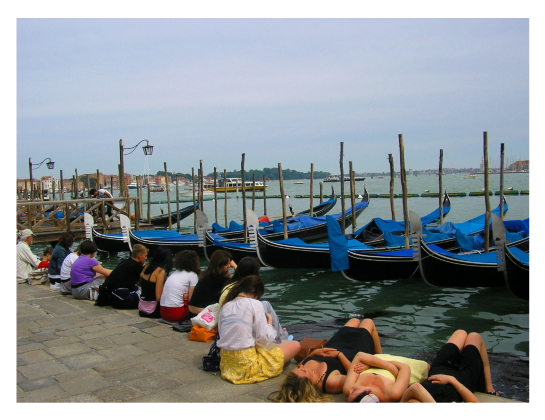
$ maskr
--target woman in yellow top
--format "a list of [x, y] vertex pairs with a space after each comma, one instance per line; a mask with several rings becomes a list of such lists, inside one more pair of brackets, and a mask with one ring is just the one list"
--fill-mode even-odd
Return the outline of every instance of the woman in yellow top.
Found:
[[[410, 367], [405, 363], [392, 360], [390, 361], [383, 360], [373, 355], [367, 353], [359, 352], [354, 358], [348, 370], [343, 388], [343, 392], [348, 398], [348, 402], [359, 402], [366, 396], [371, 394], [376, 396], [380, 402], [395, 402], [399, 401], [408, 387], [411, 373]], [[387, 370], [393, 375], [394, 380], [375, 373], [366, 373], [366, 369], [370, 367], [375, 367]]]

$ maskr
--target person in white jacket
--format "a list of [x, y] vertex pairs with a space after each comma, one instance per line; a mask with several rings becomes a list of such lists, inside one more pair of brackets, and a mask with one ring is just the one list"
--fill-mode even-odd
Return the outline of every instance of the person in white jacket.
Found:
[[30, 246], [33, 242], [34, 235], [32, 230], [28, 229], [24, 229], [19, 235], [20, 239], [18, 243], [16, 252], [17, 256], [17, 279], [18, 283], [28, 283], [28, 277], [30, 272], [37, 268], [41, 260], [40, 258], [31, 252]]
[[264, 293], [264, 285], [259, 276], [251, 275], [246, 277], [234, 285], [229, 292], [221, 309], [218, 324], [218, 335], [217, 346], [220, 350], [220, 369], [222, 378], [236, 384], [259, 382], [280, 375], [283, 369], [300, 350], [300, 344], [296, 341], [285, 341], [279, 344], [273, 344], [277, 331], [272, 325], [273, 321], [271, 315], [265, 312], [262, 304], [258, 301]]

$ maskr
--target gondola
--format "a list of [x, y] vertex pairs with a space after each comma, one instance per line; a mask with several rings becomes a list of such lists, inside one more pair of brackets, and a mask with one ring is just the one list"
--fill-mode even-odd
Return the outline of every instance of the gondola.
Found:
[[[297, 237], [307, 241], [318, 241], [327, 238], [326, 216], [315, 217], [305, 216], [296, 216], [285, 219], [289, 238]], [[284, 228], [282, 219], [279, 219], [269, 224], [264, 222], [260, 222], [260, 233], [269, 240], [279, 240], [284, 239]], [[212, 232], [221, 236], [227, 239], [241, 239], [244, 234], [244, 226], [231, 221], [230, 228], [224, 228], [215, 222], [212, 226]], [[355, 204], [355, 212], [357, 217], [369, 206], [369, 194], [365, 188], [365, 193], [360, 202]], [[348, 227], [352, 224], [352, 208], [350, 207], [345, 210], [345, 226]], [[342, 212], [331, 216], [341, 223], [342, 217]]]
[[[428, 236], [422, 235], [422, 220], [417, 216], [413, 216], [410, 221], [411, 240], [410, 241], [412, 249], [406, 249], [399, 247], [390, 250], [376, 247], [368, 249], [349, 249], [343, 235], [339, 232], [330, 234], [329, 238], [331, 251], [331, 271], [341, 271], [344, 277], [351, 280], [363, 281], [420, 278], [421, 274], [419, 268], [419, 256], [415, 258], [416, 246], [421, 242], [432, 248], [436, 247], [443, 253], [447, 253], [442, 246], [438, 246], [437, 243], [446, 243], [441, 239], [435, 243], [437, 237], [432, 234]], [[522, 234], [513, 233], [508, 236], [516, 239], [508, 246], [516, 246], [527, 247], [528, 239]], [[453, 240], [456, 245], [453, 249], [459, 249], [458, 239], [466, 237], [459, 232], [455, 232]], [[451, 251], [450, 255], [458, 255]], [[411, 216], [415, 212], [409, 212]], [[335, 225], [331, 224], [333, 229]]]
[[529, 254], [516, 247], [508, 247], [504, 245], [504, 265], [500, 268], [503, 272], [506, 287], [513, 296], [528, 301], [529, 299]]
[[182, 234], [176, 231], [168, 230], [155, 230], [135, 231], [131, 230], [129, 220], [125, 215], [120, 215], [122, 230], [127, 231], [131, 250], [134, 245], [139, 244], [145, 246], [148, 250], [148, 256], [152, 257], [156, 249], [160, 246], [165, 246], [171, 249], [174, 256], [178, 251], [189, 250], [193, 250], [202, 256], [202, 240], [198, 236], [202, 236], [202, 232], [207, 228], [208, 220], [204, 212], [197, 210], [197, 230], [200, 232], [196, 234]]
[[[252, 210], [247, 210], [248, 230], [251, 240], [245, 243], [241, 241], [241, 238], [225, 237], [220, 233], [216, 234], [211, 231], [205, 239], [205, 256], [210, 254], [217, 249], [224, 249], [231, 253], [235, 262], [246, 256], [258, 257], [256, 236], [258, 235], [262, 238], [273, 238], [284, 237], [282, 223], [278, 224], [282, 229], [279, 234], [268, 234], [262, 227], [259, 229], [251, 229], [249, 228], [260, 224], [256, 215]], [[314, 217], [304, 216], [308, 219], [310, 219], [315, 223], [313, 232], [307, 227], [303, 227], [303, 236], [299, 229], [294, 229], [288, 230], [288, 241], [295, 240], [304, 243], [300, 237], [304, 237], [306, 241], [322, 239], [327, 236], [327, 229], [325, 217], [331, 217], [340, 225], [342, 217], [338, 214], [334, 216], [328, 216]], [[356, 215], [359, 215], [369, 204], [368, 192], [366, 190], [361, 202], [356, 204]], [[345, 211], [347, 226], [351, 225], [351, 208]], [[260, 262], [264, 266], [268, 265], [264, 260], [260, 258]], [[283, 239], [277, 240], [284, 243]], [[324, 247], [324, 245], [318, 245], [318, 247]], [[292, 254], [291, 258], [295, 257]]]
[[[195, 209], [199, 207], [197, 202], [195, 205], [191, 205], [183, 208], [179, 210], [179, 218], [178, 215], [178, 211], [173, 211], [170, 213], [171, 219], [171, 224], [174, 224], [178, 222], [178, 220], [182, 220], [194, 213]], [[163, 214], [150, 217], [150, 221], [154, 226], [159, 227], [168, 227], [168, 212], [167, 214]], [[147, 218], [141, 218], [140, 221], [143, 222], [147, 222]]]
[[94, 226], [94, 218], [88, 213], [83, 213], [86, 239], [92, 240], [97, 246], [98, 250], [115, 254], [119, 252], [126, 252], [130, 251], [130, 248], [128, 240], [128, 236], [121, 233], [102, 233], [96, 230]]
[[[506, 285], [503, 273], [498, 270], [498, 254], [496, 250], [484, 253], [468, 253], [456, 254], [445, 250], [433, 244], [426, 244], [421, 237], [417, 253], [420, 252], [419, 269], [422, 279], [427, 283], [433, 286], [444, 287], [456, 287], [460, 288], [471, 287], [501, 287]], [[506, 233], [503, 221], [496, 215], [492, 215], [492, 235], [494, 246], [501, 250], [502, 246], [514, 246], [514, 242], [506, 244]], [[523, 244], [529, 241], [529, 236], [516, 242]]]
[[[262, 264], [278, 268], [329, 268], [331, 267], [329, 242], [321, 243], [308, 243], [298, 238], [291, 238], [283, 240], [272, 241], [257, 232], [258, 256]], [[349, 235], [344, 235], [339, 227], [335, 230], [335, 234], [346, 236], [346, 249], [354, 250], [374, 250], [374, 247], [365, 244]], [[437, 209], [429, 215], [422, 217], [423, 223], [428, 223], [436, 219]], [[445, 208], [445, 215], [450, 210], [450, 206]]]
[[[318, 217], [326, 215], [328, 212], [334, 208], [337, 202], [337, 197], [333, 187], [331, 189], [332, 193], [329, 199], [320, 203], [312, 208], [313, 212], [313, 216]], [[310, 209], [305, 210], [297, 213], [293, 213], [292, 207], [293, 206], [289, 205], [290, 210], [294, 216], [305, 215], [310, 215]]]
[[230, 253], [234, 261], [238, 264], [241, 259], [247, 256], [252, 257], [257, 257], [256, 248], [254, 245], [249, 242], [239, 242], [236, 240], [226, 240], [224, 238], [209, 231], [204, 231], [204, 239], [203, 254], [208, 262], [212, 253], [219, 249], [224, 250]]

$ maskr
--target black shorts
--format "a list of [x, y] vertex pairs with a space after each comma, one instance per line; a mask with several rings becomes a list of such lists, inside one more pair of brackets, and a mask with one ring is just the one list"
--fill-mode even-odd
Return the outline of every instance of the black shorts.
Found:
[[486, 392], [484, 377], [483, 364], [479, 350], [473, 345], [468, 345], [463, 348], [461, 352], [456, 344], [450, 343], [446, 343], [438, 353], [431, 365], [429, 376], [440, 374], [450, 375], [454, 377], [467, 388], [472, 392]]
[[355, 356], [358, 352], [363, 352], [371, 354], [375, 353], [374, 341], [368, 330], [364, 328], [358, 328], [342, 326], [324, 346], [327, 348], [333, 348], [342, 352], [346, 356], [349, 361], [352, 361]]

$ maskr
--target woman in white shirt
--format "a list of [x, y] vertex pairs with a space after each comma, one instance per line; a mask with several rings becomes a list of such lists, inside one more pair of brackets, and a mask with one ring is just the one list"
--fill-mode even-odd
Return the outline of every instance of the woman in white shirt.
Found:
[[258, 300], [264, 293], [264, 285], [259, 276], [252, 275], [246, 277], [232, 287], [220, 311], [218, 327], [219, 338], [216, 345], [221, 349], [220, 369], [222, 378], [237, 384], [259, 382], [280, 375], [283, 369], [300, 350], [300, 344], [296, 341], [286, 341], [279, 344], [273, 344], [278, 331], [272, 326], [272, 316], [264, 311], [263, 306]]
[[199, 258], [195, 251], [185, 250], [176, 254], [174, 258], [174, 266], [177, 270], [169, 276], [165, 282], [160, 301], [160, 313], [163, 320], [176, 323], [188, 319], [189, 315], [188, 303], [192, 295], [198, 280], [198, 274], [200, 273]]

